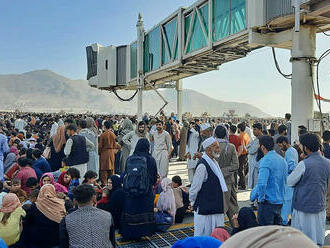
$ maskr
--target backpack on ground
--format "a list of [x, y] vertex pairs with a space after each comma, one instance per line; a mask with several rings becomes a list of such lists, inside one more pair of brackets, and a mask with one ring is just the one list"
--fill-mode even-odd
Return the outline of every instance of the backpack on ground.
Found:
[[148, 193], [150, 184], [147, 169], [147, 161], [145, 157], [133, 155], [127, 158], [125, 172], [123, 182], [123, 186], [124, 192], [130, 196], [134, 196], [133, 197], [145, 195]]
[[173, 218], [170, 214], [165, 211], [160, 211], [155, 213], [156, 229], [156, 231], [162, 232], [166, 232], [171, 226], [173, 223]]

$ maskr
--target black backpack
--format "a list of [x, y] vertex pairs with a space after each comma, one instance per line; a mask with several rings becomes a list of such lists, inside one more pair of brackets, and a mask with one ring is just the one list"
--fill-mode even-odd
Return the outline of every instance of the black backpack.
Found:
[[123, 180], [123, 186], [124, 192], [130, 196], [135, 197], [145, 195], [148, 193], [149, 189], [150, 183], [147, 170], [147, 161], [145, 157], [134, 155], [131, 156], [127, 158], [125, 172]]

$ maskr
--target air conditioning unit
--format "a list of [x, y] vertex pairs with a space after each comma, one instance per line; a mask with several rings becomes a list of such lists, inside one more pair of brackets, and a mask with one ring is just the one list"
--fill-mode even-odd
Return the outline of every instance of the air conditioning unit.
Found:
[[86, 46], [87, 65], [87, 80], [89, 81], [89, 85], [93, 87], [97, 87], [98, 82], [97, 71], [97, 61], [99, 50], [99, 45], [97, 44], [93, 44], [87, 47]]
[[117, 77], [116, 80], [117, 86], [125, 86], [130, 80], [130, 46], [128, 45], [123, 45], [125, 46], [120, 46], [116, 48], [117, 58], [116, 56], [117, 60], [116, 66], [117, 64], [117, 69], [116, 73]]
[[115, 46], [109, 46], [105, 47], [101, 45], [97, 44], [93, 44], [86, 48], [87, 55], [88, 73], [87, 78], [91, 86], [96, 87], [101, 89], [106, 88], [113, 87], [117, 85], [117, 50]]
[[[290, 15], [294, 13], [294, 10], [292, 6], [293, 0], [248, 0], [248, 28], [255, 28], [265, 26], [267, 23], [276, 18]], [[300, 0], [304, 2], [308, 2], [310, 1], [304, 0]]]
[[248, 0], [247, 5], [248, 13], [248, 27], [251, 28], [264, 26], [266, 23], [266, 0]]
[[101, 89], [107, 89], [112, 88], [118, 86], [126, 86], [130, 81], [131, 77], [131, 62], [130, 64], [131, 56], [131, 45], [117, 46], [109, 46], [105, 47], [96, 43], [86, 47], [87, 61], [87, 67], [88, 71], [87, 76], [87, 80], [89, 81], [89, 85]]

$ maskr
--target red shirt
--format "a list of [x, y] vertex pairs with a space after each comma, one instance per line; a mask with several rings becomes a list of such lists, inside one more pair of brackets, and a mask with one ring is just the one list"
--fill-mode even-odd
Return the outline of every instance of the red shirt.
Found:
[[24, 190], [28, 195], [30, 192], [30, 188], [27, 187], [26, 184], [28, 178], [33, 177], [37, 179], [37, 176], [34, 169], [28, 166], [21, 168], [17, 174], [15, 178], [20, 179], [21, 181], [21, 186], [22, 190]]
[[229, 142], [235, 145], [236, 149], [237, 153], [238, 152], [238, 148], [242, 145], [242, 140], [238, 135], [232, 134], [230, 135], [229, 136]]
[[19, 165], [18, 167], [17, 163], [16, 163], [7, 171], [6, 176], [10, 179], [8, 180], [12, 180], [14, 177], [16, 173], [19, 169]]
[[107, 197], [102, 197], [97, 203], [97, 205], [102, 204], [107, 204], [109, 202], [109, 198]]
[[242, 143], [244, 146], [243, 145], [243, 150], [242, 155], [246, 155], [247, 153], [247, 151], [246, 146], [250, 143], [250, 139], [247, 133], [243, 132], [241, 134], [240, 132], [239, 138], [241, 139]]

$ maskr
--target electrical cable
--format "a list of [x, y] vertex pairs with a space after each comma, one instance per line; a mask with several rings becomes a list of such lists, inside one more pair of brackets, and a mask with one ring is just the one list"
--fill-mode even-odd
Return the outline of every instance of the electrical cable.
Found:
[[320, 31], [326, 36], [330, 36], [330, 34], [324, 33], [326, 32], [319, 28], [316, 29]]
[[330, 54], [330, 49], [327, 50], [323, 53], [322, 54], [319, 59], [319, 62], [321, 62], [321, 60], [322, 60]]
[[[323, 115], [322, 111], [321, 98], [320, 88], [319, 79], [319, 66], [323, 59], [327, 57], [330, 53], [330, 49], [329, 49], [322, 53], [320, 57], [317, 61], [316, 66], [316, 83], [318, 99], [316, 99], [316, 92], [314, 83], [314, 79], [312, 76], [312, 85], [315, 99], [320, 112], [321, 126], [322, 131], [324, 131]], [[313, 65], [311, 62], [311, 70], [313, 70]], [[314, 65], [315, 67], [315, 64]]]
[[[319, 97], [320, 95], [321, 97], [320, 93], [319, 76], [319, 66], [322, 60], [327, 57], [330, 53], [330, 49], [327, 50], [323, 53], [322, 54], [317, 62], [316, 67], [316, 83]], [[321, 115], [322, 115], [321, 106], [321, 100], [320, 96], [318, 100], [319, 102], [319, 107]]]
[[[323, 117], [321, 106], [320, 94], [318, 98], [317, 100], [316, 96], [316, 92], [315, 88], [314, 79], [312, 75], [311, 79], [312, 77], [312, 87], [315, 101], [320, 113], [320, 118], [321, 130], [321, 134], [324, 130]], [[318, 93], [319, 95], [320, 93], [320, 89], [318, 83], [317, 82], [317, 87]], [[313, 66], [315, 66], [311, 63], [310, 62], [311, 70], [311, 76], [312, 74]]]
[[326, 36], [330, 36], [330, 34], [328, 34], [323, 31], [321, 32]]
[[118, 98], [122, 101], [127, 101], [125, 102], [133, 100], [136, 95], [138, 92], [138, 90], [136, 90], [136, 92], [130, 97], [126, 99], [119, 96], [116, 90], [114, 89], [113, 88], [113, 92], [117, 97]]
[[284, 78], [288, 79], [292, 79], [292, 73], [290, 74], [284, 74], [281, 70], [276, 57], [275, 48], [272, 47], [272, 50], [274, 62], [277, 70]]

